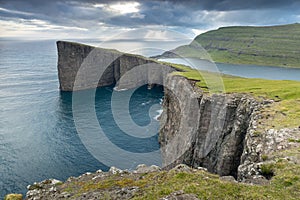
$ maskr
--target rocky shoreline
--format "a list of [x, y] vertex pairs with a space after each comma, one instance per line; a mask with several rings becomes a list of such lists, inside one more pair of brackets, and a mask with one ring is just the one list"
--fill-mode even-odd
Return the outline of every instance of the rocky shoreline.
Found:
[[[148, 166], [144, 164], [140, 164], [134, 171], [124, 170], [119, 169], [115, 167], [111, 167], [108, 172], [103, 172], [101, 169], [93, 173], [88, 172], [77, 177], [70, 177], [64, 182], [54, 179], [48, 179], [40, 182], [36, 182], [31, 185], [27, 185], [28, 192], [26, 193], [25, 200], [43, 200], [66, 199], [86, 200], [87, 199], [103, 199], [106, 195], [110, 199], [132, 199], [139, 190], [139, 187], [135, 186], [129, 187], [123, 187], [100, 189], [95, 191], [78, 194], [79, 188], [77, 192], [74, 188], [72, 191], [67, 188], [76, 182], [86, 182], [93, 181], [93, 184], [97, 185], [96, 184], [110, 177], [114, 177], [116, 181], [123, 178], [142, 179], [145, 174], [153, 173], [163, 171], [160, 167], [154, 165]], [[177, 191], [161, 199], [198, 199], [195, 195], [191, 194], [186, 194], [182, 191]], [[171, 172], [187, 172], [191, 173], [199, 171], [207, 172], [207, 169], [199, 167], [198, 169], [193, 169], [183, 164], [181, 164], [168, 171]], [[14, 198], [18, 199], [22, 199], [22, 195], [16, 194], [11, 194], [4, 198], [8, 200]], [[225, 180], [231, 180], [230, 177], [221, 177], [221, 179]]]
[[[198, 173], [209, 174], [206, 168], [199, 167], [196, 169], [183, 164], [180, 164], [169, 170], [165, 170], [155, 165], [149, 166], [140, 163], [134, 171], [122, 170], [112, 166], [107, 173], [100, 170], [93, 173], [88, 172], [77, 177], [70, 177], [64, 182], [54, 179], [49, 179], [27, 186], [28, 192], [26, 193], [25, 200], [44, 200], [67, 199], [85, 200], [88, 199], [111, 199], [115, 200], [122, 199], [131, 199], [139, 195], [140, 187], [127, 185], [129, 186], [122, 187], [122, 184], [116, 187], [105, 187], [104, 183], [109, 179], [115, 182], [125, 179], [132, 179], [137, 180], [142, 179], [147, 174], [155, 174], [161, 172], [172, 173], [177, 174], [182, 172], [191, 174]], [[181, 190], [175, 191], [170, 194], [160, 199], [166, 200], [170, 199], [175, 200], [183, 199], [198, 200], [197, 196], [194, 194], [187, 194]], [[88, 183], [90, 182], [94, 185], [98, 185], [99, 189], [93, 189], [93, 191], [79, 192], [83, 189], [79, 186], [84, 183]], [[238, 182], [231, 176], [220, 176], [220, 181], [235, 183]], [[6, 200], [10, 200], [10, 196], [7, 196]], [[23, 199], [20, 195], [18, 199]], [[104, 187], [100, 187], [102, 183]]]

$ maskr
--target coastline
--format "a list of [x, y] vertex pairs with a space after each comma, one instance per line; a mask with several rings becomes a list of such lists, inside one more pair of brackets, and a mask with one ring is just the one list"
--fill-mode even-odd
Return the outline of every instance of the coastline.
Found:
[[[217, 182], [217, 187], [224, 187], [224, 183], [229, 190], [232, 187], [239, 187], [249, 191], [253, 191], [252, 184], [257, 184], [264, 185], [262, 194], [252, 193], [261, 197], [271, 190], [274, 198], [278, 198], [292, 191], [283, 192], [285, 188], [284, 183], [279, 181], [283, 178], [292, 173], [300, 169], [299, 164], [300, 158], [298, 158], [296, 153], [299, 146], [297, 140], [300, 135], [300, 130], [294, 126], [286, 128], [271, 128], [264, 130], [267, 126], [266, 122], [273, 119], [267, 119], [267, 114], [264, 110], [269, 110], [280, 101], [297, 99], [297, 97], [282, 96], [277, 90], [274, 94], [266, 92], [267, 96], [261, 97], [261, 89], [255, 90], [251, 90], [252, 93], [246, 91], [246, 89], [239, 92], [234, 90], [235, 86], [229, 89], [227, 94], [215, 94], [209, 95], [205, 83], [201, 77], [195, 77], [193, 69], [175, 64], [170, 66], [173, 69], [178, 69], [170, 74], [169, 71], [165, 81], [170, 82], [171, 88], [175, 86], [179, 88], [191, 87], [184, 84], [192, 84], [191, 90], [173, 89], [179, 92], [179, 96], [184, 97], [183, 104], [189, 105], [189, 109], [204, 115], [210, 111], [198, 110], [193, 108], [191, 102], [198, 102], [200, 97], [206, 100], [203, 102], [216, 102], [221, 105], [220, 110], [226, 109], [229, 106], [235, 105], [228, 110], [233, 110], [232, 115], [237, 121], [223, 119], [230, 122], [228, 127], [233, 127], [238, 132], [231, 132], [232, 135], [239, 134], [243, 135], [244, 139], [242, 139], [243, 146], [242, 153], [239, 148], [240, 159], [238, 167], [239, 172], [242, 176], [239, 181], [251, 185], [236, 184], [237, 177], [233, 177], [235, 174], [223, 174], [223, 171], [215, 171], [213, 167], [210, 167], [207, 160], [201, 161], [204, 157], [198, 156], [188, 148], [186, 155], [196, 160], [200, 158], [200, 161], [189, 163], [194, 169], [186, 166], [182, 167], [189, 172], [184, 171], [185, 175], [181, 175], [181, 171], [170, 176], [170, 188], [174, 183], [173, 178], [184, 176], [193, 177], [194, 175], [190, 176], [189, 171], [193, 171], [202, 166], [209, 166], [208, 169], [199, 168], [205, 173], [196, 180], [206, 181], [205, 177], [211, 177], [212, 184]], [[80, 199], [94, 193], [95, 191], [102, 195], [102, 189], [103, 181], [99, 185], [94, 183], [90, 184], [90, 180], [94, 181], [96, 176], [91, 177], [91, 179], [83, 180], [82, 185], [72, 193], [64, 193], [68, 185], [68, 181], [72, 183], [72, 178], [64, 183], [60, 182], [58, 187], [54, 189], [53, 181], [46, 181], [47, 185], [49, 182], [51, 187], [45, 186], [50, 190], [43, 191], [44, 185], [29, 191], [29, 196], [25, 199], [30, 199], [40, 195], [50, 195], [49, 198], [53, 198], [53, 194], [57, 193], [60, 198], [68, 198], [74, 195]], [[180, 115], [180, 110], [176, 110], [176, 101], [167, 93], [164, 99], [164, 110], [168, 109], [173, 112], [173, 116], [167, 112], [164, 111], [161, 118], [169, 118], [170, 124], [165, 126], [168, 128], [160, 132], [160, 144], [166, 142], [171, 138], [168, 134], [176, 133], [180, 135], [185, 132], [177, 132], [176, 124]], [[124, 171], [112, 167], [110, 171], [112, 175], [119, 174], [121, 179], [113, 180], [112, 184], [107, 187], [103, 190], [117, 188], [116, 193], [127, 190], [133, 184], [129, 191], [134, 190], [141, 190], [136, 193], [124, 192], [134, 196], [135, 194], [137, 199], [144, 199], [143, 195], [148, 195], [147, 192], [149, 185], [143, 185], [136, 188], [135, 184], [141, 184], [135, 182], [137, 177], [133, 178], [133, 182], [122, 175]], [[199, 131], [195, 129], [191, 132], [195, 137], [184, 137], [184, 139], [176, 141], [178, 146], [184, 146], [190, 143], [194, 143], [197, 137], [202, 137]], [[144, 172], [147, 181], [155, 176], [164, 176], [173, 170], [160, 172]], [[162, 198], [175, 192], [169, 189], [165, 193], [155, 186], [156, 182], [150, 182], [151, 187], [156, 188], [157, 195]], [[224, 147], [226, 149], [226, 142], [219, 142], [218, 136], [212, 140], [208, 139], [209, 142], [215, 141], [217, 152], [222, 152]], [[250, 83], [254, 80], [237, 77], [223, 77], [226, 83], [226, 79], [231, 82], [243, 80]], [[295, 175], [295, 180], [292, 181], [290, 189], [298, 187], [297, 175]], [[248, 100], [254, 97], [253, 101], [257, 110], [254, 115], [251, 107], [252, 103]], [[217, 99], [230, 96], [230, 100], [226, 103], [217, 101]], [[172, 164], [174, 165], [187, 162], [187, 160], [181, 158]], [[218, 176], [206, 172], [206, 170], [218, 174], [225, 177], [220, 181]], [[224, 154], [217, 154], [218, 159], [226, 158], [228, 154], [223, 152]], [[298, 195], [296, 190], [290, 194], [292, 198]], [[180, 196], [184, 194], [190, 189], [183, 188], [184, 192], [180, 192]], [[278, 188], [276, 187], [280, 187], [281, 194], [275, 194]], [[185, 116], [188, 122], [194, 116]], [[183, 178], [176, 179], [178, 182], [186, 180]], [[292, 85], [289, 87], [293, 88], [296, 83], [291, 81]], [[209, 155], [206, 159], [210, 160], [214, 157]], [[163, 178], [159, 184], [166, 184]], [[236, 127], [242, 126], [244, 130], [239, 130]], [[250, 115], [251, 123], [246, 121]], [[277, 95], [286, 99], [280, 99], [276, 98]], [[219, 193], [214, 193], [214, 197], [218, 197]], [[292, 157], [285, 152], [293, 153]], [[188, 94], [183, 93], [183, 91], [192, 92]], [[89, 172], [83, 176], [91, 176]], [[185, 142], [186, 139], [191, 139], [190, 142]], [[168, 153], [175, 154], [174, 150]], [[110, 176], [104, 176], [111, 180]], [[229, 195], [226, 191], [223, 195]], [[258, 106], [256, 100], [260, 101]], [[84, 190], [86, 183], [88, 187]], [[248, 192], [246, 196], [252, 195]], [[224, 179], [230, 182], [223, 182]], [[188, 186], [191, 187], [195, 182]], [[167, 153], [164, 158], [167, 159]], [[81, 186], [85, 192], [82, 192]], [[210, 76], [209, 72], [206, 76]], [[170, 102], [169, 106], [166, 102]], [[247, 124], [241, 126], [245, 122]], [[65, 188], [62, 190], [57, 188]], [[197, 190], [193, 190], [197, 194]], [[243, 117], [248, 114], [248, 117]], [[236, 142], [235, 139], [231, 142]], [[162, 140], [161, 138], [167, 138]], [[238, 195], [244, 195], [240, 193]]]

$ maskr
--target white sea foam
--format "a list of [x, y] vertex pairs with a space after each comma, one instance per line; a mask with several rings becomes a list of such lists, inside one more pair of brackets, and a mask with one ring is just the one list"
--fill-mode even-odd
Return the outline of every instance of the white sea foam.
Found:
[[158, 121], [159, 121], [159, 117], [160, 117], [163, 111], [163, 109], [159, 109], [161, 110], [156, 110], [156, 111], [158, 114], [152, 118], [154, 119]]
[[152, 101], [146, 101], [148, 102], [142, 102], [144, 103], [140, 104], [144, 106], [150, 103]]
[[119, 87], [114, 87], [113, 90], [116, 91], [121, 92], [119, 91], [124, 91], [129, 90], [127, 88], [119, 89], [117, 88]]
[[163, 98], [160, 98], [160, 104], [164, 103], [163, 102]]

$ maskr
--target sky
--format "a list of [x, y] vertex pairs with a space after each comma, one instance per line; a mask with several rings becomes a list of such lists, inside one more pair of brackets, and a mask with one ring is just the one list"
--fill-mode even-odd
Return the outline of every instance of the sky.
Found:
[[[139, 37], [146, 40], [175, 40], [179, 37], [193, 38], [199, 34], [214, 29], [225, 26], [248, 25], [258, 26], [287, 24], [300, 22], [300, 2], [296, 0], [195, 0], [181, 0], [150, 1], [146, 0], [138, 1], [88, 0], [83, 1], [75, 0], [0, 0], [0, 38], [35, 39], [62, 39], [75, 38], [86, 39], [90, 38], [102, 40], [118, 35], [120, 39], [131, 39], [135, 37]], [[137, 34], [137, 30], [141, 30], [142, 34]]]

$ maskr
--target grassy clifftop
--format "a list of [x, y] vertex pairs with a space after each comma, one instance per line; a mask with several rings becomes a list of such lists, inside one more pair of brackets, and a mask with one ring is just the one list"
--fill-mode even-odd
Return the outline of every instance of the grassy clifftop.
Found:
[[[243, 64], [270, 65], [268, 66], [300, 67], [300, 24], [291, 24], [289, 25], [258, 27], [241, 26], [231, 27], [224, 27], [217, 30], [209, 31], [199, 35], [188, 45], [181, 46], [169, 52], [165, 52], [161, 57], [176, 57], [176, 54], [185, 57], [208, 59], [206, 53], [202, 51], [204, 48], [209, 54], [213, 61], [222, 63]], [[199, 49], [199, 45], [203, 47]]]
[[[202, 71], [196, 70], [184, 65], [168, 63], [170, 65], [180, 70], [181, 71], [173, 72], [173, 75], [179, 75], [195, 81], [197, 86], [201, 88], [205, 92], [218, 93], [222, 92], [229, 93], [247, 93], [259, 99], [272, 99], [275, 101], [270, 108], [269, 107], [265, 114], [271, 116], [264, 120], [264, 128], [291, 128], [300, 126], [299, 122], [300, 114], [300, 81], [280, 80], [269, 80], [263, 79], [245, 78], [221, 74], [216, 74], [212, 72]], [[224, 88], [220, 88], [221, 85]]]

